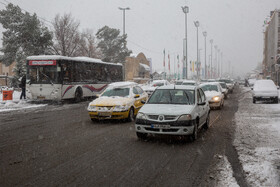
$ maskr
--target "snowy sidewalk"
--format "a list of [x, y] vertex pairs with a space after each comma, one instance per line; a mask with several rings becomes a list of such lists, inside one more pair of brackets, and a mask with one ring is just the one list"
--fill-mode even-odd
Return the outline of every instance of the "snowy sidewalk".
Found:
[[30, 103], [26, 100], [20, 100], [20, 98], [21, 92], [17, 91], [14, 91], [13, 94], [13, 100], [3, 101], [3, 95], [4, 94], [0, 93], [0, 112], [4, 112], [9, 111], [18, 110], [31, 108], [40, 107], [46, 106], [46, 104], [32, 104]]
[[280, 186], [280, 111], [280, 104], [264, 104], [260, 103], [254, 104], [252, 102], [252, 92], [247, 88], [243, 88], [241, 96], [239, 100], [239, 108], [235, 116], [236, 129], [234, 145], [237, 149], [240, 161], [242, 163], [243, 169], [246, 174], [247, 183], [251, 186], [271, 186], [275, 187]]

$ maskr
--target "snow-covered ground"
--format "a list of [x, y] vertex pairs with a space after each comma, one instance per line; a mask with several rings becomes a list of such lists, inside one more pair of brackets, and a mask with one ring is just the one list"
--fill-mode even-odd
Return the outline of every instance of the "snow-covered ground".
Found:
[[0, 112], [4, 112], [9, 111], [18, 110], [31, 108], [42, 107], [47, 105], [45, 104], [32, 104], [26, 100], [20, 100], [21, 91], [14, 91], [13, 94], [13, 100], [3, 101], [3, 95], [0, 91]]
[[235, 115], [235, 122], [237, 127], [236, 131], [234, 144], [238, 152], [239, 157], [246, 175], [247, 182], [251, 186], [271, 186], [275, 187], [280, 186], [280, 115], [280, 104], [261, 103], [253, 104], [251, 91], [247, 88], [243, 88], [243, 93], [239, 101], [239, 107], [238, 111]]

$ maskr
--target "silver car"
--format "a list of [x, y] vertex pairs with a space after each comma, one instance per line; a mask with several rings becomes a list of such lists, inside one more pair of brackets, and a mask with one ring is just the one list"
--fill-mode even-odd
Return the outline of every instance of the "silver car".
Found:
[[189, 136], [193, 142], [197, 137], [198, 130], [202, 127], [209, 128], [210, 112], [209, 103], [207, 102], [206, 97], [202, 89], [196, 86], [172, 85], [168, 86], [163, 86], [156, 89], [147, 102], [140, 110], [136, 118], [135, 125], [137, 137], [141, 139], [145, 139], [148, 134], [163, 134], [174, 135]]

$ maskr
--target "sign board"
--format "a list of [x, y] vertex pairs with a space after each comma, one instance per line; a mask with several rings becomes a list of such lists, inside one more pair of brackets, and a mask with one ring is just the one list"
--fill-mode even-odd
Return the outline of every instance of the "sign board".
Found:
[[30, 66], [39, 65], [56, 65], [56, 60], [30, 60], [29, 63]]

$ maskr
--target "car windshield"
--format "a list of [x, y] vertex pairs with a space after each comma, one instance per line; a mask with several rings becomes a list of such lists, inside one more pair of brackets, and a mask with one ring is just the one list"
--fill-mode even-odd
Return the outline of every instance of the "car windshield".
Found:
[[114, 89], [109, 88], [101, 95], [103, 96], [112, 97], [114, 96], [125, 97], [129, 96], [129, 88], [112, 88]]
[[150, 98], [148, 102], [150, 104], [178, 104], [193, 105], [194, 103], [194, 90], [170, 90], [158, 89], [160, 90], [156, 90]]
[[217, 85], [204, 85], [201, 87], [203, 91], [214, 91], [218, 92], [218, 88]]

